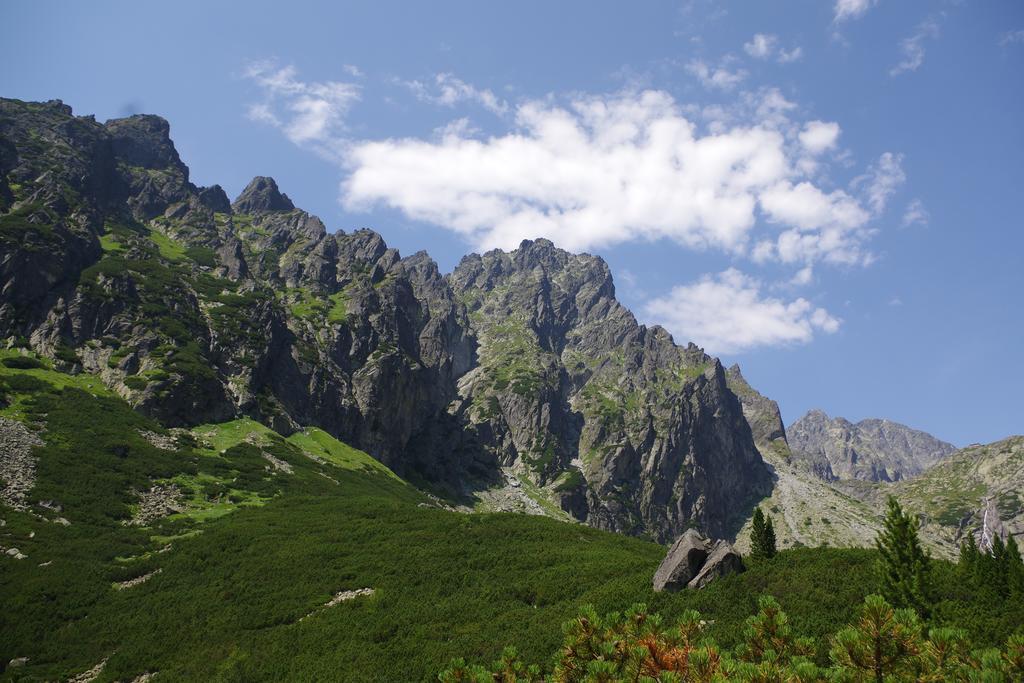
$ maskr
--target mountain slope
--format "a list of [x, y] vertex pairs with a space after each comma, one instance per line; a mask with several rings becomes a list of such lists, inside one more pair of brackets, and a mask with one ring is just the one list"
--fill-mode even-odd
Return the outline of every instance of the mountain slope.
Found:
[[369, 453], [400, 476], [463, 503], [486, 502], [493, 491], [515, 490], [519, 501], [604, 528], [665, 540], [694, 524], [717, 536], [732, 532], [768, 484], [768, 474], [719, 363], [694, 347], [678, 348], [663, 329], [642, 327], [616, 300], [608, 266], [598, 258], [568, 254], [543, 241], [525, 242], [516, 252], [469, 256], [446, 278], [423, 252], [404, 259], [371, 230], [328, 233], [320, 220], [297, 208], [270, 178], [256, 177], [232, 204], [220, 187], [196, 188], [173, 145], [166, 120], [137, 115], [100, 124], [61, 104], [0, 101], [0, 337], [56, 360], [61, 368], [100, 375], [105, 386], [169, 427], [250, 417], [284, 435], [315, 426]]
[[[787, 435], [777, 403], [752, 388], [743, 376], [737, 364], [727, 370], [728, 386], [740, 399], [745, 417], [751, 426], [757, 447], [772, 473], [773, 483], [770, 495], [760, 501], [759, 506], [765, 514], [771, 515], [779, 548], [807, 546], [871, 547], [881, 526], [881, 520], [876, 509], [852, 496], [838, 490], [808, 470], [802, 463], [795, 461], [787, 441]], [[748, 520], [738, 534], [736, 546], [746, 552], [750, 543], [751, 520]]]
[[796, 457], [821, 478], [832, 481], [839, 479], [857, 479], [871, 481], [898, 481], [916, 476], [957, 450], [953, 445], [939, 440], [928, 434], [888, 420], [869, 419], [853, 424], [841, 417], [831, 418], [821, 410], [812, 410], [791, 425], [787, 431], [790, 445]]
[[969, 534], [974, 534], [978, 542], [987, 547], [996, 533], [1005, 539], [1012, 535], [1020, 538], [1024, 531], [1024, 436], [1014, 436], [991, 444], [970, 446], [958, 451], [916, 478], [881, 487], [874, 491], [876, 501], [890, 494], [895, 495], [907, 508], [921, 515], [924, 533], [935, 536], [954, 549]]

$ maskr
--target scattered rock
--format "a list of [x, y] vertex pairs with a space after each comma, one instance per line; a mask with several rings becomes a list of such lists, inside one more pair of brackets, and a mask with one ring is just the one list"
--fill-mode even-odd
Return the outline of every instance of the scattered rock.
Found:
[[161, 573], [162, 569], [156, 569], [156, 570], [135, 578], [121, 582], [114, 583], [115, 588], [119, 590], [124, 590], [141, 584], [147, 581], [155, 575]]
[[334, 595], [331, 600], [324, 604], [324, 607], [330, 607], [335, 606], [343, 602], [354, 599], [361, 596], [368, 596], [374, 594], [375, 590], [371, 588], [360, 588], [362, 589], [348, 590], [339, 592]]
[[146, 430], [139, 430], [139, 434], [151, 444], [155, 447], [164, 450], [173, 451], [178, 449], [176, 430], [171, 430], [170, 435], [162, 435]]
[[27, 559], [27, 555], [20, 552], [18, 548], [6, 548], [0, 545], [0, 552], [17, 560]]
[[[329, 608], [354, 599], [364, 596], [369, 596], [375, 594], [375, 589], [371, 588], [360, 588], [360, 589], [340, 591], [333, 596], [328, 602], [324, 603], [320, 609]], [[319, 609], [308, 614], [300, 619], [301, 621], [314, 615]]]
[[264, 451], [262, 455], [270, 464], [272, 466], [274, 471], [278, 471], [290, 474], [293, 472], [293, 467], [287, 462], [276, 457], [271, 454]]
[[693, 529], [689, 529], [673, 544], [655, 574], [653, 580], [654, 590], [675, 592], [684, 588], [699, 589], [718, 578], [729, 574], [742, 572], [745, 568], [741, 557], [729, 543], [723, 540], [710, 541]]
[[16, 668], [25, 666], [29, 661], [29, 657], [19, 657], [10, 660], [8, 664], [8, 668]]
[[105, 658], [95, 666], [69, 679], [68, 678], [68, 683], [90, 683], [99, 677], [103, 670], [109, 658]]
[[129, 524], [135, 526], [147, 526], [158, 519], [177, 512], [181, 512], [184, 508], [182, 491], [175, 485], [154, 485], [149, 491], [138, 493], [139, 499], [139, 507]]
[[0, 417], [0, 482], [4, 483], [0, 491], [0, 503], [17, 510], [27, 510], [26, 497], [33, 486], [35, 481], [36, 458], [32, 455], [32, 448], [43, 445], [42, 440], [22, 423], [11, 419]]

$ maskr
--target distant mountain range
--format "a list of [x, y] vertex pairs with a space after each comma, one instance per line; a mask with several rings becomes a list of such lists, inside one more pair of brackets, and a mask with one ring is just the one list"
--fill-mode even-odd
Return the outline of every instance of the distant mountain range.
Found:
[[939, 440], [927, 433], [884, 419], [868, 419], [853, 423], [841, 417], [831, 418], [821, 410], [812, 410], [789, 426], [786, 433], [795, 457], [803, 461], [820, 477], [827, 480], [852, 479], [880, 482], [893, 482], [915, 477], [958, 450], [954, 445]]

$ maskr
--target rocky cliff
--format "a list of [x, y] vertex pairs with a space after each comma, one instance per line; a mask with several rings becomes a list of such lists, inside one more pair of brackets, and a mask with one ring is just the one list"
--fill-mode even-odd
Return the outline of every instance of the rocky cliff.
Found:
[[854, 424], [840, 417], [832, 418], [820, 410], [811, 410], [787, 429], [788, 440], [795, 457], [822, 478], [830, 481], [855, 479], [878, 482], [900, 481], [916, 476], [957, 450], [953, 445], [939, 440], [928, 434], [888, 420], [868, 419]]
[[727, 535], [771, 485], [743, 411], [720, 363], [693, 346], [679, 348], [663, 329], [643, 327], [616, 300], [609, 268], [600, 258], [563, 252], [547, 241], [526, 242], [516, 251], [469, 256], [447, 277], [425, 253], [403, 258], [371, 230], [329, 233], [319, 219], [297, 208], [270, 178], [258, 177], [231, 203], [221, 187], [196, 188], [172, 143], [166, 120], [142, 115], [100, 123], [61, 104], [0, 101], [0, 337], [52, 357], [68, 370], [94, 373], [138, 409], [174, 426], [251, 416], [284, 433], [314, 424], [366, 451], [407, 479], [468, 502], [490, 489], [510, 487], [533, 503], [603, 528], [668, 540], [694, 524], [717, 536]]
[[[794, 456], [787, 440], [787, 435], [777, 403], [761, 394], [746, 381], [737, 364], [727, 370], [728, 385], [740, 399], [744, 414], [751, 427], [755, 442], [771, 473], [773, 481], [771, 495], [758, 504], [764, 513], [772, 517], [779, 548], [827, 545], [842, 547], [871, 546], [881, 525], [876, 509], [860, 500], [836, 489], [809, 469], [806, 458]], [[749, 549], [751, 523], [749, 519], [737, 537], [737, 547], [745, 552]]]

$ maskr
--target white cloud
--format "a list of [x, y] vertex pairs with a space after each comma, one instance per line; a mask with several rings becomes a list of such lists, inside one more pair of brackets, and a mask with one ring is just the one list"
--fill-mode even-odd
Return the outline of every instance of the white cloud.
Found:
[[768, 59], [775, 51], [778, 40], [776, 35], [758, 33], [754, 35], [750, 42], [744, 43], [744, 50], [752, 57], [759, 59]]
[[263, 102], [249, 106], [248, 115], [250, 119], [278, 127], [295, 144], [311, 146], [319, 151], [331, 154], [327, 147], [336, 141], [344, 129], [344, 118], [350, 108], [360, 97], [360, 88], [354, 84], [331, 81], [321, 82], [305, 82], [298, 80], [296, 70], [291, 66], [279, 67], [272, 61], [253, 62], [246, 70], [245, 76], [257, 84], [263, 91], [265, 98]]
[[907, 72], [915, 71], [923, 64], [926, 52], [925, 41], [939, 37], [939, 23], [933, 18], [929, 18], [919, 25], [914, 34], [902, 40], [900, 46], [903, 57], [901, 61], [890, 70], [890, 76], [894, 77]]
[[724, 66], [712, 67], [699, 58], [686, 64], [686, 70], [695, 76], [705, 87], [722, 90], [731, 90], [746, 78], [747, 74], [742, 68], [731, 72]]
[[907, 206], [904, 212], [901, 223], [902, 227], [908, 227], [914, 225], [928, 225], [931, 216], [921, 200], [914, 198]]
[[692, 340], [711, 353], [735, 353], [759, 347], [800, 344], [811, 341], [816, 332], [836, 333], [842, 321], [803, 298], [787, 301], [761, 295], [762, 283], [732, 268], [716, 275], [706, 275], [694, 283], [673, 288], [667, 295], [653, 299], [645, 305], [644, 311], [647, 318], [667, 328], [678, 340]]
[[1005, 46], [1019, 43], [1024, 43], [1024, 30], [1007, 31], [1001, 35], [998, 44], [1005, 47]]
[[855, 19], [861, 17], [872, 7], [877, 4], [877, 0], [836, 0], [834, 7], [834, 20], [836, 23], [851, 19]]
[[903, 155], [889, 152], [885, 152], [880, 157], [877, 163], [871, 166], [867, 173], [853, 180], [853, 186], [861, 190], [875, 215], [879, 215], [884, 211], [889, 199], [906, 180], [906, 175], [902, 168]]
[[863, 258], [861, 246], [869, 213], [844, 191], [823, 192], [796, 169], [800, 146], [789, 136], [796, 126], [773, 127], [792, 105], [770, 90], [753, 109], [760, 121], [744, 125], [732, 122], [702, 136], [669, 94], [657, 90], [603, 97], [579, 97], [564, 109], [549, 101], [523, 103], [516, 110], [516, 130], [483, 140], [467, 137], [453, 127], [439, 142], [408, 138], [360, 142], [351, 146], [348, 163], [351, 173], [343, 185], [343, 202], [352, 211], [383, 204], [400, 210], [410, 217], [454, 230], [479, 248], [513, 248], [525, 238], [547, 237], [569, 250], [582, 250], [630, 241], [666, 238], [693, 249], [713, 248], [732, 254], [748, 254], [761, 217], [769, 220], [771, 230], [796, 229], [806, 247], [801, 251], [791, 244], [755, 247], [751, 255], [788, 261], [821, 259], [846, 263]]
[[440, 73], [435, 75], [433, 83], [427, 84], [420, 81], [413, 81], [403, 82], [420, 100], [443, 106], [451, 107], [462, 102], [473, 102], [498, 115], [504, 115], [508, 110], [508, 104], [500, 99], [490, 89], [479, 89], [449, 73]]
[[788, 51], [784, 50], [780, 50], [777, 59], [781, 63], [789, 63], [797, 61], [802, 58], [803, 54], [802, 48], [798, 46]]
[[750, 41], [744, 44], [744, 51], [752, 58], [766, 60], [774, 57], [779, 63], [790, 63], [796, 61], [802, 57], [802, 48], [798, 47], [793, 48], [788, 51], [778, 46], [778, 37], [772, 34], [763, 34], [759, 33], [754, 35]]
[[835, 147], [838, 138], [841, 131], [838, 123], [815, 120], [807, 123], [799, 135], [800, 142], [810, 155], [817, 155]]

